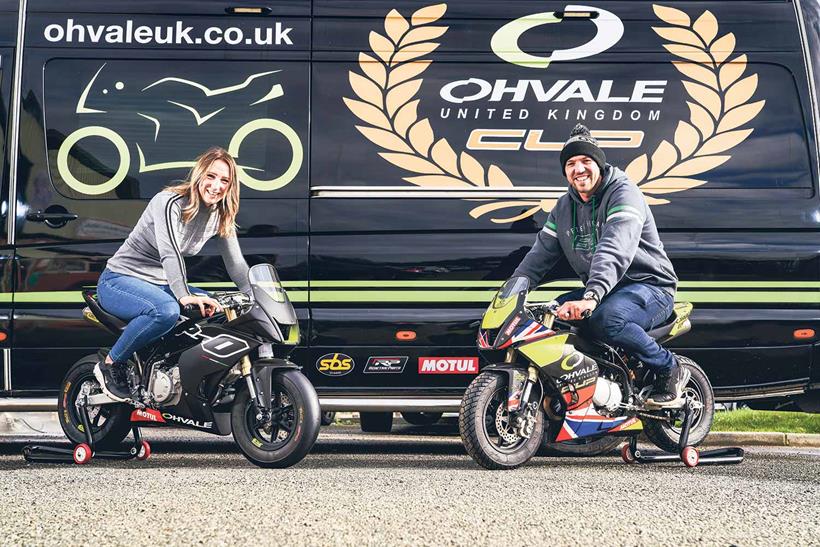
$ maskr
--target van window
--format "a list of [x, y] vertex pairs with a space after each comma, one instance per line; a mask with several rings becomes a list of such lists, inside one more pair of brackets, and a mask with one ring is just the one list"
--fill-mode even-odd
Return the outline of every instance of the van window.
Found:
[[220, 145], [237, 157], [244, 197], [269, 197], [275, 191], [277, 197], [302, 197], [306, 191], [306, 170], [308, 70], [306, 63], [272, 62], [151, 60], [57, 59], [45, 64], [45, 116], [49, 174], [56, 191], [72, 199], [148, 199], [174, 180], [184, 179], [196, 156], [211, 146]]

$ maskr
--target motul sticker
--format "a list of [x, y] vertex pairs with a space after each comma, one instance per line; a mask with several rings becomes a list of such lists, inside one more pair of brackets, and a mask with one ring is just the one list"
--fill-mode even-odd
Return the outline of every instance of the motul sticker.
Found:
[[135, 409], [131, 415], [131, 422], [150, 422], [165, 423], [165, 419], [164, 419], [159, 411], [151, 409]]
[[478, 373], [478, 357], [420, 357], [418, 363], [418, 370], [419, 374], [474, 374]]

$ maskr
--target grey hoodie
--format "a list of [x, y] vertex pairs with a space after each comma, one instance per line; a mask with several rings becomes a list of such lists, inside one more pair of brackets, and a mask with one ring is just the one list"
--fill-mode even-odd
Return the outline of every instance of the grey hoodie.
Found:
[[[198, 214], [187, 224], [182, 221], [182, 210], [188, 203], [187, 198], [168, 191], [161, 191], [152, 198], [130, 235], [118, 250], [107, 262], [107, 268], [114, 272], [135, 277], [156, 285], [169, 285], [177, 300], [189, 295], [184, 257], [198, 254], [206, 241], [218, 233], [219, 213], [203, 205]], [[236, 236], [225, 238], [217, 236], [217, 246], [232, 281], [243, 291], [249, 290], [248, 267], [242, 255]]]
[[651, 211], [638, 187], [628, 179], [625, 173], [616, 167], [606, 164], [602, 183], [589, 202], [584, 202], [571, 184], [568, 193], [561, 197], [550, 213], [532, 248], [514, 272], [514, 276], [526, 276], [534, 288], [562, 256], [566, 256], [573, 270], [578, 274], [588, 291], [592, 291], [602, 300], [620, 283], [638, 282], [661, 287], [674, 296], [677, 280], [671, 262], [665, 252]]

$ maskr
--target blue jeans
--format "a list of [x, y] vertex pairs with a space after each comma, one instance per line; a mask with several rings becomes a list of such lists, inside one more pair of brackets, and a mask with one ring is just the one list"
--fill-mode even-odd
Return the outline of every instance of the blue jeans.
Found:
[[[657, 373], [672, 368], [675, 362], [672, 353], [658, 344], [647, 332], [665, 322], [672, 314], [675, 300], [669, 293], [658, 287], [641, 283], [632, 283], [618, 286], [607, 295], [583, 324], [584, 330], [605, 343], [622, 348], [628, 353], [639, 359], [652, 370]], [[560, 296], [557, 301], [561, 303], [582, 298], [585, 289], [579, 289]]]
[[[180, 306], [168, 285], [156, 285], [134, 277], [113, 272], [105, 268], [98, 281], [97, 291], [99, 302], [104, 310], [129, 323], [109, 353], [113, 361], [126, 362], [135, 352], [161, 337], [172, 329], [179, 318]], [[188, 287], [192, 294], [208, 295], [207, 292], [193, 287]]]

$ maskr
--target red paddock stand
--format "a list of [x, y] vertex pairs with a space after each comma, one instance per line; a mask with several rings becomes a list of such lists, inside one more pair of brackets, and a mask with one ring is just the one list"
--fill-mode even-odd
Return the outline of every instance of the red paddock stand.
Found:
[[623, 446], [621, 450], [621, 456], [626, 463], [654, 463], [682, 461], [688, 467], [695, 467], [699, 465], [717, 465], [740, 464], [744, 458], [744, 450], [739, 447], [732, 447], [700, 451], [694, 447], [688, 445], [688, 438], [692, 420], [692, 400], [687, 397], [684, 409], [684, 417], [678, 447], [678, 454], [656, 451], [642, 451], [637, 448], [637, 434], [631, 437], [628, 444]]
[[86, 464], [94, 458], [120, 460], [126, 460], [130, 459], [145, 460], [150, 457], [151, 451], [149, 443], [141, 438], [140, 429], [135, 424], [132, 429], [134, 442], [128, 451], [95, 451], [90, 422], [87, 410], [87, 395], [79, 405], [80, 414], [86, 438], [86, 442], [78, 444], [71, 449], [50, 446], [32, 445], [25, 446], [22, 451], [24, 459], [29, 462], [40, 463], [74, 463], [80, 465]]

